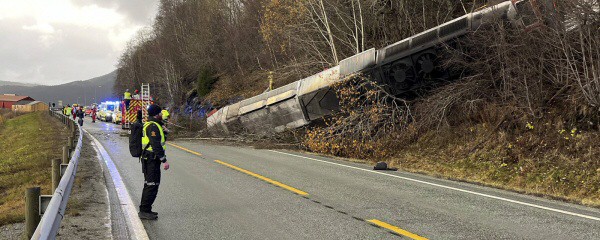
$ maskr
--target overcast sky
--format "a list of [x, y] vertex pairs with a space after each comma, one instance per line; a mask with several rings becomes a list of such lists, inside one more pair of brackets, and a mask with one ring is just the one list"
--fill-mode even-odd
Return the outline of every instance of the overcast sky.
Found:
[[116, 69], [118, 58], [129, 40], [141, 27], [150, 26], [156, 12], [159, 0], [0, 0], [0, 80], [7, 81], [53, 85], [79, 80], [84, 80], [106, 74]]

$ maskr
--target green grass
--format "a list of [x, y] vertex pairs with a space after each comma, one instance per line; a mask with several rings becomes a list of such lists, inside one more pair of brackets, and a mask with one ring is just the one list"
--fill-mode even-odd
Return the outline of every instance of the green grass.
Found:
[[42, 187], [42, 194], [51, 194], [51, 159], [61, 158], [62, 152], [62, 147], [66, 142], [67, 135], [66, 130], [60, 123], [45, 112], [36, 112], [5, 120], [0, 125], [0, 226], [12, 223], [24, 221], [25, 190], [29, 187], [38, 186]]

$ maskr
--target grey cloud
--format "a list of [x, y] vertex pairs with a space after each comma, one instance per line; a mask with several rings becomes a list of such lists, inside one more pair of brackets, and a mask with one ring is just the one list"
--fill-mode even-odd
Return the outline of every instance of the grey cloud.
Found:
[[[86, 79], [108, 73], [114, 69], [119, 53], [114, 51], [107, 37], [108, 32], [96, 29], [87, 29], [65, 25], [53, 25], [57, 31], [53, 34], [56, 38], [55, 43], [47, 47], [40, 43], [40, 34], [33, 31], [23, 31], [20, 22], [0, 21], [0, 26], [3, 30], [0, 34], [0, 41], [2, 45], [0, 49], [0, 79], [9, 81], [30, 82], [52, 85], [70, 81]], [[14, 78], [4, 75], [5, 71], [15, 72], [19, 76]]]
[[153, 18], [158, 5], [158, 0], [71, 0], [77, 6], [85, 6], [94, 4], [106, 8], [117, 9], [117, 11], [127, 16], [132, 22], [139, 23], [146, 23]]
[[[121, 52], [115, 50], [108, 36], [109, 30], [90, 27], [83, 27], [72, 24], [51, 24], [56, 31], [51, 34], [53, 43], [46, 47], [40, 40], [44, 33], [33, 30], [24, 30], [22, 26], [31, 26], [37, 24], [35, 20], [30, 18], [22, 18], [18, 19], [0, 19], [0, 80], [51, 85], [64, 83], [72, 81], [88, 79], [109, 73], [114, 70]], [[108, 0], [104, 1], [80, 0], [73, 0], [81, 6], [92, 4], [107, 8], [117, 9], [128, 18], [123, 22], [126, 26], [143, 25], [150, 25], [149, 19], [155, 14], [153, 9], [158, 0]]]

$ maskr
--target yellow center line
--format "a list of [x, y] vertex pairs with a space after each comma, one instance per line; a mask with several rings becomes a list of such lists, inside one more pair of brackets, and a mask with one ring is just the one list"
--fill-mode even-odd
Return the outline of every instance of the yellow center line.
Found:
[[203, 155], [199, 153], [188, 149], [174, 144], [172, 143], [167, 142], [167, 144], [174, 147], [190, 153], [198, 156], [202, 156]]
[[[215, 162], [249, 175], [257, 178], [290, 191], [302, 196], [308, 196], [308, 193], [282, 183], [263, 176], [241, 168], [225, 162], [219, 160], [215, 160]], [[428, 240], [428, 239], [417, 235], [382, 221], [375, 219], [367, 220], [367, 221], [377, 226], [384, 228], [401, 235], [417, 240]], [[167, 142], [167, 144], [182, 150], [198, 156], [202, 156], [202, 154], [172, 143]]]
[[230, 164], [219, 160], [215, 160], [215, 162], [226, 166], [233, 169], [247, 174], [267, 182], [285, 189], [293, 192], [299, 195], [303, 196], [307, 196], [309, 194], [308, 193], [284, 184], [280, 182], [273, 180], [258, 174], [249, 171]]
[[389, 230], [401, 235], [417, 240], [427, 240], [427, 238], [422, 237], [402, 229], [382, 221], [376, 219], [372, 219], [367, 221], [375, 225]]

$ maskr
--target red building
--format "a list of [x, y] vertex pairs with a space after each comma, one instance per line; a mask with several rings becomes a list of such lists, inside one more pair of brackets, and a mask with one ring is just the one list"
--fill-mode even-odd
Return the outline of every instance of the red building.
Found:
[[34, 99], [28, 96], [18, 96], [14, 94], [2, 94], [4, 95], [0, 95], [0, 108], [11, 109], [12, 109], [12, 106], [18, 102], [20, 104], [24, 104], [35, 101]]

